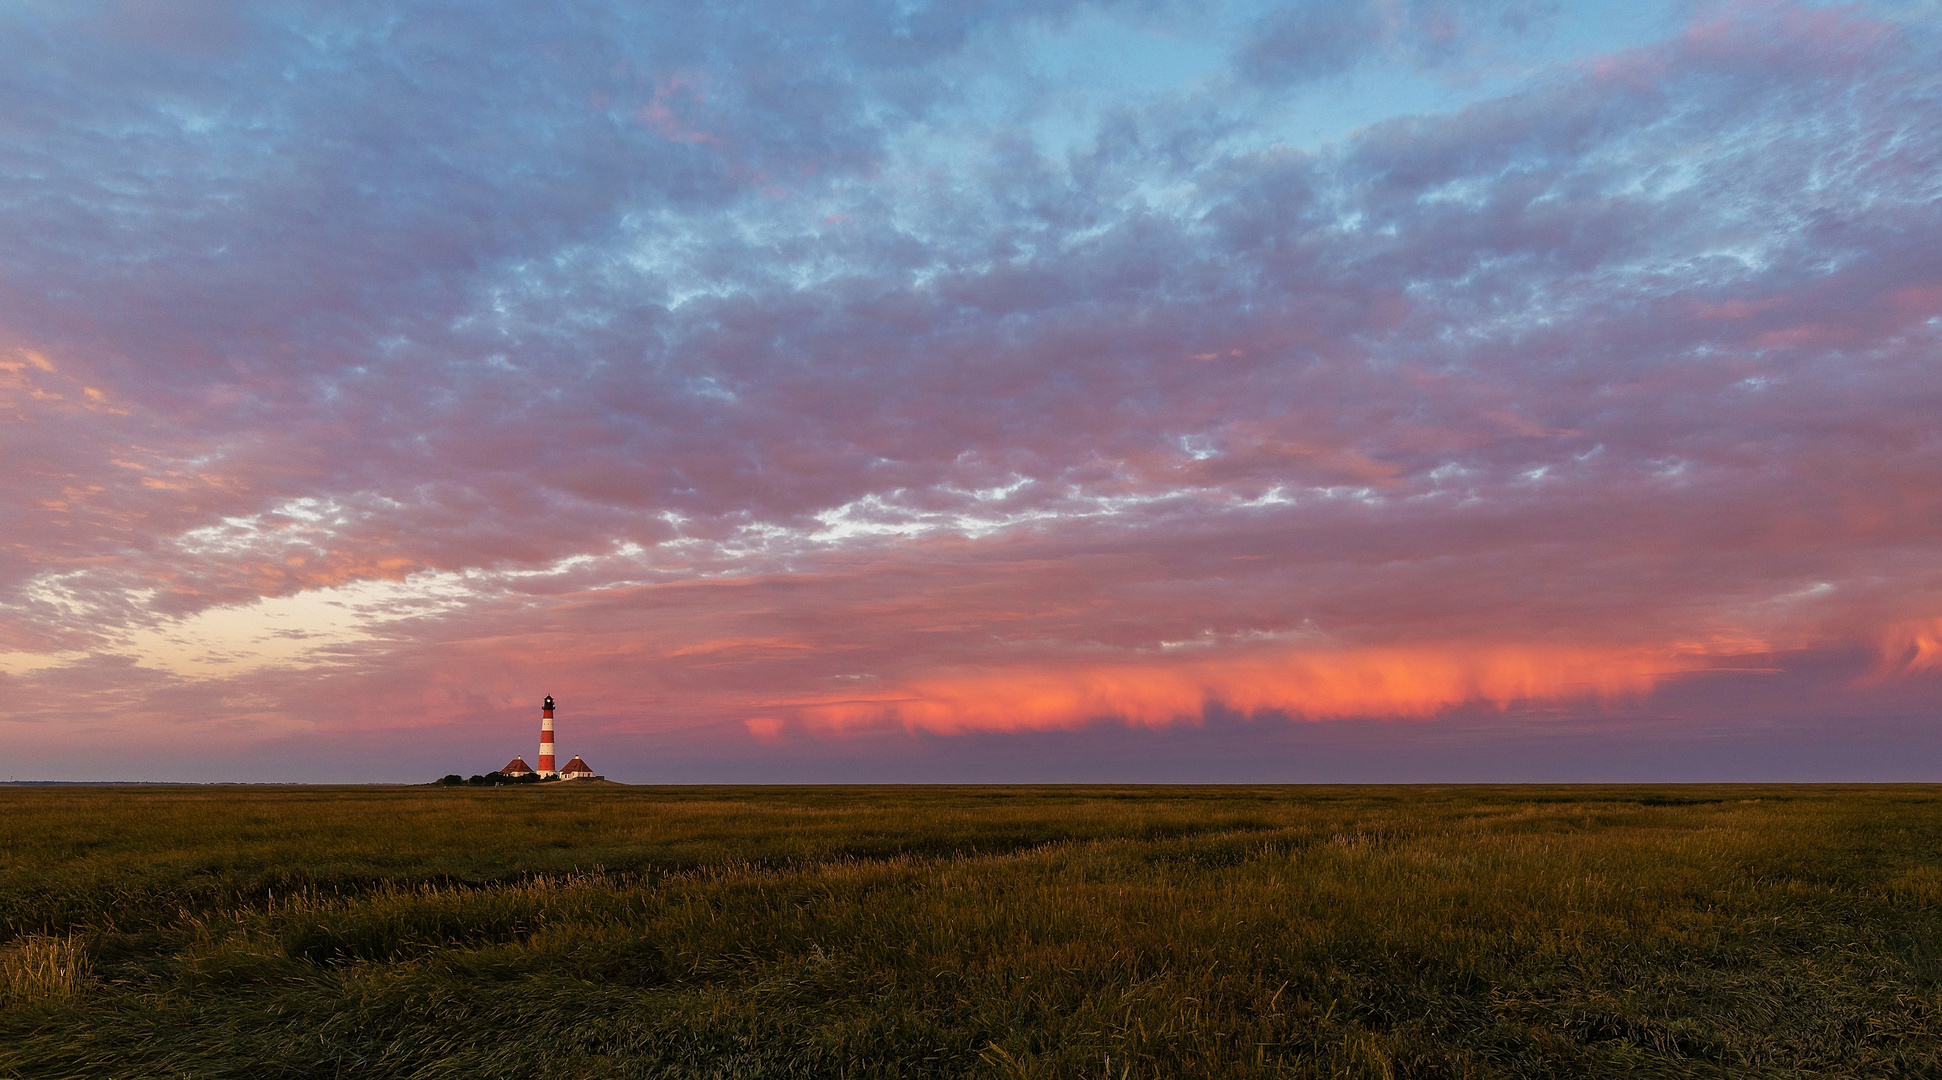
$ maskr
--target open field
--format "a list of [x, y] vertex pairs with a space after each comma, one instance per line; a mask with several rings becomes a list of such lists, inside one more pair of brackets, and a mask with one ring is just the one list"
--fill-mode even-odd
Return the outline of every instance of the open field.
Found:
[[1942, 790], [1920, 787], [1445, 788], [931, 788], [671, 789], [577, 788], [0, 788], [0, 1076], [36, 1077], [1239, 1077], [1942, 1076]]

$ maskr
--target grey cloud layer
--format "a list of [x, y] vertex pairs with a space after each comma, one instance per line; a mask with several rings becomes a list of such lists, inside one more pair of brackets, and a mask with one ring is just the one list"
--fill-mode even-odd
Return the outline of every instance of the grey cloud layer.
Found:
[[1528, 0], [1412, 0], [1402, 3], [1348, 3], [1321, 0], [1280, 5], [1259, 19], [1237, 52], [1236, 67], [1249, 80], [1279, 86], [1301, 84], [1347, 73], [1385, 52], [1422, 68], [1448, 64], [1497, 35], [1523, 33], [1555, 16], [1555, 4]]

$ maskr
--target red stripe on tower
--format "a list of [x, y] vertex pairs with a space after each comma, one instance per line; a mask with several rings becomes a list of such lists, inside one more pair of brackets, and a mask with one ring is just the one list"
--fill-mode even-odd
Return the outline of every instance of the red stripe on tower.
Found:
[[551, 776], [555, 774], [554, 734], [554, 700], [549, 694], [544, 700], [542, 711], [542, 723], [538, 765], [536, 771], [542, 776]]

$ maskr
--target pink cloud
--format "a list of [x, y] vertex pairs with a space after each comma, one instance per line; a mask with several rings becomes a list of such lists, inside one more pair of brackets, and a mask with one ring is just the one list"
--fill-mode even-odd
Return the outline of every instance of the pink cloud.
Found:
[[689, 111], [705, 102], [706, 98], [690, 79], [678, 76], [657, 81], [652, 99], [635, 110], [635, 119], [663, 138], [679, 143], [721, 145], [723, 141], [718, 135], [694, 128], [677, 110]]
[[1695, 659], [1642, 650], [1603, 650], [1505, 645], [1283, 651], [1273, 654], [1197, 660], [1152, 659], [1108, 665], [1073, 664], [1061, 667], [937, 674], [867, 696], [790, 702], [809, 731], [839, 733], [886, 724], [945, 734], [1075, 727], [1106, 717], [1145, 727], [1194, 722], [1213, 706], [1249, 715], [1276, 714], [1312, 720], [1376, 717], [1426, 719], [1457, 706], [1483, 702], [1503, 709], [1514, 703], [1612, 699], [1621, 695], [1642, 695], [1664, 676], [1698, 668]]

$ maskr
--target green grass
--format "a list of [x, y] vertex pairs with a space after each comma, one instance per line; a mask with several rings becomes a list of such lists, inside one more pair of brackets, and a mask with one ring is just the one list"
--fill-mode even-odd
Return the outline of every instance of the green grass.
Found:
[[0, 796], [0, 1077], [1259, 1077], [1942, 1076], [1942, 791], [1925, 787], [1746, 787], [1666, 788], [887, 788], [735, 789], [15, 788]]

